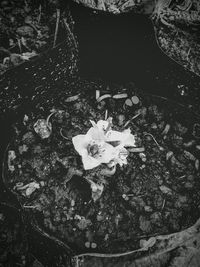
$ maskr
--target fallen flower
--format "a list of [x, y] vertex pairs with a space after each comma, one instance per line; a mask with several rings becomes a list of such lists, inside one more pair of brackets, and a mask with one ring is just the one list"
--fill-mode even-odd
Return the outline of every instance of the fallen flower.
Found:
[[127, 164], [127, 160], [128, 152], [125, 147], [135, 147], [135, 136], [131, 134], [130, 129], [127, 129], [122, 132], [111, 130], [112, 122], [112, 118], [108, 118], [108, 120], [100, 120], [96, 123], [93, 121], [91, 121], [92, 126], [85, 135], [81, 134], [74, 137], [72, 139], [73, 144], [77, 152], [81, 155], [84, 169], [88, 170], [96, 167], [103, 163], [108, 165], [112, 161], [114, 165], [119, 164], [121, 167], [123, 164]]

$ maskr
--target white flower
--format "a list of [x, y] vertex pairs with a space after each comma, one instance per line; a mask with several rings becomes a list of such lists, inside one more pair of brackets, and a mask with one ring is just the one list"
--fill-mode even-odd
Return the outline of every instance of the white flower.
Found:
[[112, 165], [120, 164], [120, 166], [127, 164], [127, 160], [128, 152], [124, 147], [130, 147], [135, 146], [135, 137], [131, 133], [130, 128], [122, 132], [111, 130], [112, 119], [110, 117], [107, 121], [101, 120], [96, 123], [91, 120], [92, 126], [85, 135], [78, 135], [72, 138], [73, 144], [77, 152], [81, 155], [84, 168], [86, 170], [95, 168], [96, 167], [103, 163], [108, 164], [114, 164]]

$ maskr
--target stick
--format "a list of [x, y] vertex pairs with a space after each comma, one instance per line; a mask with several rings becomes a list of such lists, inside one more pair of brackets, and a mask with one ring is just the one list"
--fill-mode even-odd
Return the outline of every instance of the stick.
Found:
[[56, 25], [54, 38], [53, 49], [56, 45], [56, 42], [57, 38], [59, 25], [60, 17], [60, 9], [56, 9]]

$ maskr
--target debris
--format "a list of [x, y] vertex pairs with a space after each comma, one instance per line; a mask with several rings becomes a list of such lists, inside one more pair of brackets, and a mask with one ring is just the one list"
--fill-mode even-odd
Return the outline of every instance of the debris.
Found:
[[200, 124], [196, 123], [193, 125], [193, 132], [192, 133], [195, 138], [200, 138]]
[[144, 249], [144, 250], [148, 250], [149, 248], [153, 247], [156, 242], [156, 238], [154, 237], [149, 238], [148, 240], [142, 239], [140, 241], [140, 247]]
[[166, 186], [164, 185], [162, 185], [159, 187], [162, 192], [162, 193], [167, 194], [172, 194], [172, 190]]
[[126, 105], [130, 107], [134, 104], [132, 102], [131, 99], [126, 99], [125, 104]]
[[171, 127], [169, 124], [166, 124], [166, 125], [162, 133], [161, 134], [163, 135], [167, 135]]
[[132, 99], [133, 104], [136, 105], [140, 102], [139, 98], [136, 96], [132, 96], [131, 101]]
[[124, 128], [126, 128], [129, 124], [129, 123], [140, 115], [142, 114], [140, 113], [139, 113], [135, 115], [129, 120], [125, 123]]
[[86, 241], [88, 242], [85, 242], [85, 246], [86, 248], [90, 248], [90, 242]]
[[105, 94], [103, 95], [97, 99], [97, 102], [100, 102], [105, 99], [113, 97], [110, 95], [112, 94]]
[[185, 157], [189, 160], [194, 161], [196, 160], [195, 156], [191, 153], [188, 151], [184, 150], [184, 152], [183, 152]]
[[76, 95], [72, 96], [71, 96], [66, 99], [65, 102], [70, 103], [68, 102], [73, 102], [79, 99], [79, 94]]
[[91, 243], [91, 248], [95, 249], [97, 246], [97, 244], [95, 243]]
[[114, 100], [115, 99], [120, 99], [127, 98], [128, 97], [127, 93], [121, 93], [123, 94], [119, 94], [113, 95]]
[[131, 152], [140, 153], [145, 151], [145, 148], [143, 147], [138, 147], [134, 148], [129, 148], [128, 151]]
[[28, 151], [28, 146], [25, 144], [21, 145], [23, 146], [19, 146], [18, 150], [19, 148], [19, 152], [22, 156], [23, 153]]
[[195, 161], [195, 168], [198, 172], [199, 168], [199, 160], [197, 158]]
[[151, 136], [154, 141], [158, 147], [161, 152], [162, 150], [163, 152], [164, 148], [160, 146], [152, 134], [148, 133], [145, 133], [144, 136], [149, 136], [147, 135]]
[[48, 123], [47, 125], [47, 121], [44, 119], [38, 119], [36, 123], [35, 123], [33, 127], [34, 127], [35, 132], [43, 139], [45, 139], [49, 137], [51, 135], [52, 131], [52, 127], [51, 123]]
[[169, 160], [173, 155], [174, 154], [173, 151], [168, 151], [166, 155], [166, 160]]
[[23, 192], [21, 193], [25, 196], [28, 196], [29, 197], [35, 190], [40, 188], [40, 184], [39, 184], [35, 182], [31, 182], [31, 183], [25, 185], [21, 184], [15, 184], [17, 185], [13, 188], [21, 191]]
[[16, 155], [14, 150], [9, 150], [8, 153], [8, 168], [12, 173], [15, 169], [15, 168], [13, 164], [12, 163], [15, 158], [16, 158]]
[[96, 90], [96, 101], [100, 96], [100, 90]]

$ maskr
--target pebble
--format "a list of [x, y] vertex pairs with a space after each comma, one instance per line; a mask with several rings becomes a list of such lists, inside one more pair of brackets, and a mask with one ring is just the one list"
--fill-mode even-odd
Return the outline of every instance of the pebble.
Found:
[[132, 99], [126, 99], [125, 103], [126, 105], [131, 107], [133, 104], [131, 100]]
[[172, 190], [166, 186], [164, 185], [163, 185], [159, 187], [162, 192], [162, 193], [167, 194], [171, 194], [172, 192]]
[[85, 246], [86, 248], [90, 248], [90, 242], [85, 242]]
[[91, 248], [95, 249], [97, 246], [97, 244], [95, 243], [91, 243]]
[[139, 98], [136, 96], [132, 96], [131, 101], [132, 99], [133, 104], [136, 105], [140, 102]]

